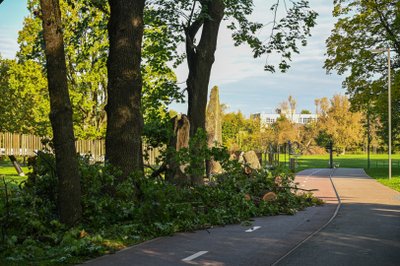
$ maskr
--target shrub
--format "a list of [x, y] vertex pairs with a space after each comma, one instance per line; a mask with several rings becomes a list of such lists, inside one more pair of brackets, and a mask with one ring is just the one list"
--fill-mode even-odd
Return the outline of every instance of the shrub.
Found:
[[[215, 177], [208, 185], [195, 187], [178, 187], [162, 180], [132, 175], [123, 182], [117, 182], [118, 171], [110, 167], [97, 164], [90, 164], [87, 157], [79, 158], [82, 187], [82, 199], [83, 217], [81, 223], [72, 228], [68, 228], [59, 222], [57, 211], [57, 181], [54, 164], [54, 156], [48, 153], [41, 153], [30, 163], [33, 170], [24, 184], [8, 188], [3, 191], [0, 207], [0, 224], [2, 231], [0, 253], [5, 262], [22, 263], [28, 261], [42, 264], [73, 263], [83, 258], [94, 256], [154, 237], [172, 234], [179, 231], [190, 231], [217, 225], [243, 222], [255, 216], [282, 214], [292, 214], [304, 207], [319, 203], [310, 195], [296, 195], [293, 191], [293, 176], [280, 169], [273, 172], [263, 170], [246, 175], [239, 164], [223, 159], [222, 163], [227, 172]], [[276, 196], [264, 201], [263, 196], [271, 192]], [[134, 184], [139, 186], [141, 196], [137, 197]]]

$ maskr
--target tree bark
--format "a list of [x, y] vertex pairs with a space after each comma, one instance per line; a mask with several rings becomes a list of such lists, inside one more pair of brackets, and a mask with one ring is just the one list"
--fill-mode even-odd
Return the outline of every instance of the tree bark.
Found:
[[189, 137], [190, 125], [188, 119], [184, 114], [180, 116], [176, 116], [171, 119], [173, 129], [173, 133], [169, 140], [168, 149], [166, 157], [166, 168], [165, 179], [169, 182], [180, 186], [184, 186], [190, 184], [190, 181], [185, 171], [186, 166], [181, 164], [177, 157], [177, 153], [180, 149], [184, 148], [188, 148], [189, 144]]
[[144, 27], [143, 18], [144, 6], [145, 0], [109, 0], [110, 10], [110, 18], [108, 26], [109, 41], [110, 45], [107, 64], [108, 74], [108, 100], [106, 108], [107, 116], [106, 147], [106, 161], [117, 168], [123, 171], [119, 179], [124, 180], [129, 174], [136, 173], [143, 174], [142, 142], [141, 138], [143, 126], [143, 120], [141, 109], [142, 78], [140, 69], [141, 61], [141, 50]]
[[81, 197], [80, 174], [79, 176], [78, 164], [75, 146], [75, 139], [73, 130], [72, 113], [72, 109], [68, 90], [66, 65], [59, 0], [40, 0], [42, 12], [43, 30], [43, 36], [44, 34], [47, 75], [51, 109], [50, 118], [53, 131], [53, 141], [55, 150], [56, 164], [56, 170], [58, 178], [58, 209], [61, 222], [69, 225], [73, 225], [81, 218], [82, 212], [80, 197]]
[[[190, 137], [194, 137], [199, 128], [205, 132], [205, 120], [207, 100], [208, 88], [212, 66], [215, 60], [215, 53], [217, 45], [218, 34], [221, 21], [224, 15], [225, 6], [223, 0], [214, 0], [212, 1], [201, 1], [201, 5], [206, 5], [209, 17], [194, 21], [190, 26], [186, 28], [186, 48], [189, 73], [187, 81], [188, 101], [188, 116], [190, 123]], [[197, 48], [194, 44], [193, 41], [197, 33], [201, 26], [203, 27], [200, 40]], [[195, 185], [203, 184], [203, 176], [193, 176], [191, 182]], [[204, 169], [204, 162], [197, 165], [191, 167]]]

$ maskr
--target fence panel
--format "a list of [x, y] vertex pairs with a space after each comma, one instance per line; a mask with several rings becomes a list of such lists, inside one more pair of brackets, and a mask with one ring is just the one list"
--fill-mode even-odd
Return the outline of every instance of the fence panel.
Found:
[[[34, 156], [36, 152], [44, 149], [45, 147], [42, 143], [42, 138], [38, 136], [14, 133], [0, 132], [0, 156], [6, 156], [10, 155], [21, 156]], [[96, 161], [104, 161], [105, 157], [105, 141], [101, 139], [99, 140], [77, 140], [75, 143], [76, 148], [78, 153], [82, 155], [89, 155]], [[144, 144], [143, 150], [148, 152], [148, 158], [144, 158], [146, 164], [153, 165], [157, 164], [156, 159], [160, 154], [160, 149], [148, 149]]]

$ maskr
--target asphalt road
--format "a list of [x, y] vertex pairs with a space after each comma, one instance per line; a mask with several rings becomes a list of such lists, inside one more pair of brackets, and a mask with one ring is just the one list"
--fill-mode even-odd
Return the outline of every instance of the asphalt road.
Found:
[[342, 201], [338, 214], [330, 224], [284, 259], [276, 265], [337, 265], [368, 266], [400, 265], [400, 193], [386, 187], [368, 177], [362, 169], [337, 169], [333, 176], [333, 182]]
[[400, 194], [381, 185], [369, 177], [361, 169], [335, 169], [333, 181], [342, 202], [339, 209], [337, 196], [329, 178], [331, 169], [311, 169], [302, 172], [295, 178], [300, 187], [310, 189], [317, 188], [315, 195], [322, 198], [328, 203], [323, 206], [309, 208], [292, 216], [279, 216], [256, 218], [251, 226], [232, 225], [191, 233], [180, 233], [170, 237], [163, 237], [128, 248], [114, 254], [101, 257], [85, 263], [93, 266], [114, 265], [217, 265], [274, 265], [340, 265], [400, 265]]

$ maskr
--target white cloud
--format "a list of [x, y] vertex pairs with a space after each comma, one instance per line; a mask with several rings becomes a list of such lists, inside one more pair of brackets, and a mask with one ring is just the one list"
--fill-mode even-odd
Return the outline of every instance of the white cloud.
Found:
[[17, 34], [14, 28], [0, 26], [0, 54], [1, 54], [3, 58], [10, 58], [10, 59], [15, 57], [15, 54], [18, 48], [17, 38]]
[[[231, 106], [231, 110], [241, 109], [245, 114], [262, 111], [267, 109], [273, 110], [278, 103], [286, 99], [290, 93], [298, 100], [299, 109], [304, 108], [313, 110], [314, 99], [325, 96], [330, 97], [335, 93], [341, 92], [341, 78], [335, 75], [327, 76], [322, 68], [325, 58], [325, 41], [334, 25], [335, 20], [331, 14], [333, 6], [332, 1], [310, 0], [312, 8], [316, 10], [319, 14], [316, 27], [311, 30], [312, 36], [308, 41], [307, 47], [300, 47], [300, 54], [294, 54], [290, 69], [285, 74], [277, 73], [273, 74], [264, 72], [263, 68], [266, 61], [266, 57], [254, 59], [250, 50], [247, 46], [234, 47], [230, 32], [226, 28], [224, 24], [221, 28], [215, 62], [211, 74], [210, 87], [214, 85], [220, 86], [221, 96], [221, 101]], [[0, 52], [3, 57], [13, 58], [18, 48], [17, 41], [17, 32], [22, 24], [22, 17], [16, 25], [0, 24]], [[266, 24], [271, 21], [272, 16], [269, 7], [275, 1], [256, 0], [254, 20], [260, 21]], [[187, 66], [184, 62], [177, 70], [178, 80], [184, 88], [187, 75]], [[175, 110], [186, 112], [186, 105], [172, 105]], [[0, 20], [12, 12], [3, 10], [3, 17], [0, 12]], [[267, 37], [270, 31], [266, 28], [262, 36]], [[272, 56], [268, 59], [273, 62], [277, 62], [277, 57]], [[183, 46], [179, 48], [183, 51]]]

